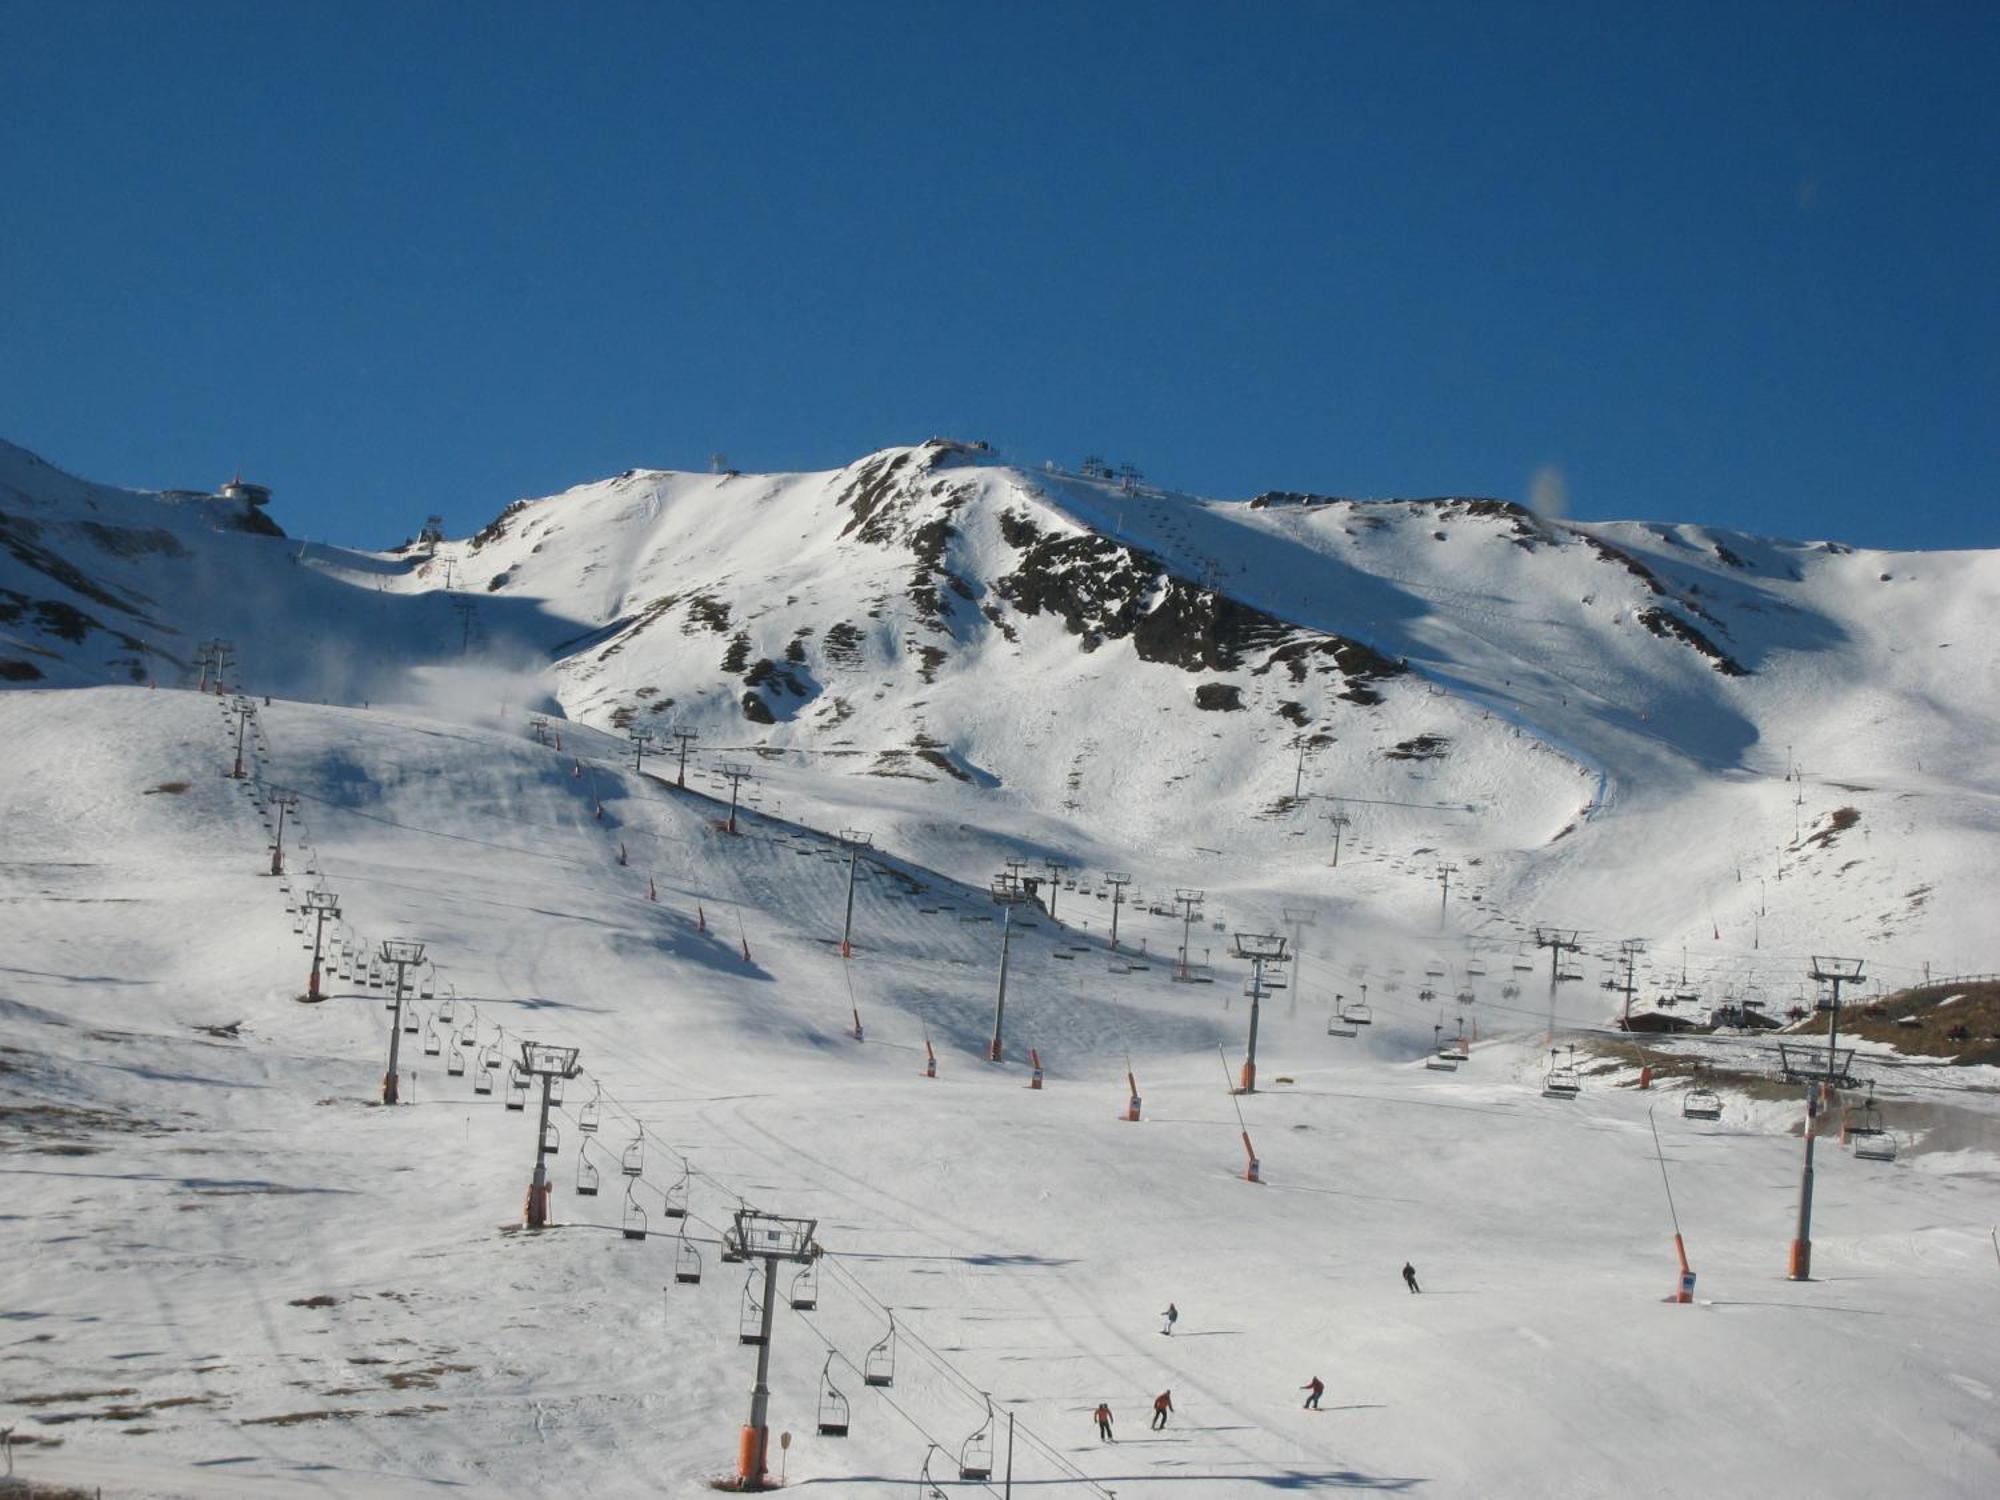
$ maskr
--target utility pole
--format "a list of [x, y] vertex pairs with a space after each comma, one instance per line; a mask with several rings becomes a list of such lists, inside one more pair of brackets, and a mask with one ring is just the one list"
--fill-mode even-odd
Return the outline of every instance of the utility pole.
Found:
[[307, 999], [316, 1002], [321, 999], [322, 948], [324, 923], [329, 917], [339, 920], [340, 911], [335, 893], [324, 890], [314, 890], [303, 893], [302, 910], [315, 919], [314, 944]]
[[851, 958], [851, 936], [858, 857], [860, 850], [873, 842], [869, 833], [853, 829], [841, 829], [838, 836], [841, 842], [848, 847], [850, 857], [846, 893], [843, 932], [839, 950], [843, 959]]
[[1558, 986], [1562, 979], [1561, 960], [1564, 952], [1575, 952], [1579, 950], [1580, 931], [1545, 928], [1537, 926], [1534, 938], [1537, 947], [1549, 949], [1551, 956], [1551, 964], [1549, 990], [1549, 1018], [1548, 1035], [1552, 1041], [1555, 1027]]
[[1451, 876], [1459, 868], [1454, 864], [1449, 862], [1441, 862], [1437, 868], [1437, 875], [1441, 888], [1439, 928], [1445, 927], [1450, 881]]
[[541, 1103], [535, 1163], [526, 1202], [525, 1223], [527, 1228], [538, 1229], [546, 1226], [550, 1191], [545, 1164], [546, 1157], [558, 1150], [558, 1144], [551, 1141], [549, 1116], [553, 1081], [576, 1077], [579, 1049], [524, 1041], [521, 1046], [521, 1068], [527, 1075], [541, 1079]]
[[730, 763], [719, 767], [719, 774], [729, 781], [731, 786], [731, 802], [729, 816], [726, 827], [729, 834], [737, 834], [737, 809], [740, 784], [744, 781], [752, 778], [753, 773], [749, 767], [738, 763]]
[[1112, 915], [1110, 931], [1110, 946], [1113, 952], [1118, 951], [1118, 933], [1119, 911], [1124, 899], [1123, 895], [1124, 889], [1131, 883], [1133, 876], [1128, 872], [1105, 872], [1104, 883], [1112, 889]]
[[1302, 795], [1303, 768], [1308, 746], [1307, 736], [1301, 734], [1295, 737], [1294, 743], [1297, 749], [1297, 759], [1295, 769], [1295, 783], [1293, 797], [1294, 803], [1298, 802]]
[[231, 706], [237, 716], [237, 725], [234, 764], [231, 774], [232, 779], [243, 779], [245, 775], [243, 756], [245, 733], [249, 719], [255, 715], [255, 707], [250, 698], [239, 694], [232, 701]]
[[992, 899], [1003, 907], [1003, 939], [1000, 960], [993, 1033], [989, 1048], [989, 1061], [996, 1063], [1003, 1061], [1003, 1024], [1010, 951], [1013, 909], [1028, 899], [1025, 888], [1016, 875], [995, 876], [991, 885]]
[[1287, 961], [1285, 937], [1273, 934], [1237, 933], [1234, 937], [1233, 956], [1247, 960], [1252, 964], [1251, 999], [1247, 1049], [1240, 1076], [1240, 1085], [1234, 1093], [1256, 1093], [1256, 1052], [1265, 964], [1280, 965]]
[[1190, 963], [1190, 934], [1193, 915], [1205, 898], [1204, 890], [1182, 888], [1175, 891], [1175, 900], [1183, 909], [1183, 931], [1178, 964], [1174, 978], [1182, 982], [1190, 982], [1192, 978]]
[[399, 1101], [398, 1077], [399, 1051], [406, 968], [423, 962], [424, 945], [421, 941], [388, 939], [380, 943], [379, 955], [384, 962], [396, 965], [396, 974], [388, 1062], [382, 1085], [382, 1104], [392, 1106]]
[[687, 758], [689, 747], [698, 736], [696, 731], [691, 729], [677, 728], [671, 731], [671, 737], [677, 742], [678, 760], [677, 787], [685, 788], [686, 783], [685, 778]]
[[461, 655], [469, 653], [470, 631], [476, 607], [475, 603], [470, 597], [463, 595], [451, 595], [450, 600], [451, 607], [460, 615], [462, 623]]
[[274, 788], [268, 800], [278, 809], [278, 814], [270, 870], [271, 876], [282, 876], [284, 872], [283, 845], [286, 816], [289, 810], [296, 807], [298, 799], [296, 793]]
[[736, 1489], [742, 1493], [767, 1489], [769, 1375], [778, 1262], [811, 1264], [821, 1252], [814, 1238], [817, 1220], [782, 1217], [744, 1208], [735, 1212], [732, 1227], [724, 1232], [725, 1258], [762, 1260], [763, 1282], [759, 1332], [753, 1337], [745, 1328], [741, 1339], [757, 1346], [758, 1354], [749, 1421], [740, 1433]]
[[1343, 811], [1337, 810], [1323, 815], [1324, 819], [1332, 826], [1334, 834], [1334, 843], [1332, 867], [1338, 867], [1343, 830], [1351, 824], [1351, 818]]
[[634, 728], [629, 732], [634, 751], [634, 768], [636, 773], [642, 770], [643, 755], [651, 748], [653, 737], [651, 731], [643, 728]]
[[1817, 1118], [1821, 1104], [1829, 1104], [1838, 1069], [1835, 1048], [1838, 1031], [1841, 985], [1861, 980], [1864, 960], [1814, 955], [1809, 977], [1833, 986], [1833, 1004], [1829, 1029], [1827, 1077], [1823, 1085], [1807, 1084], [1804, 1156], [1795, 1237], [1791, 1244], [1787, 1276], [1792, 1281], [1810, 1280], [1811, 1242], [1811, 1217], [1814, 1176], [1813, 1163]]
[[198, 693], [204, 694], [208, 692], [211, 673], [216, 670], [217, 652], [222, 643], [219, 639], [211, 638], [197, 644], [197, 660], [200, 670], [197, 688]]
[[1625, 969], [1625, 979], [1622, 988], [1624, 998], [1622, 1028], [1629, 1031], [1630, 1013], [1636, 987], [1634, 978], [1636, 957], [1646, 949], [1646, 939], [1628, 937], [1620, 946]]

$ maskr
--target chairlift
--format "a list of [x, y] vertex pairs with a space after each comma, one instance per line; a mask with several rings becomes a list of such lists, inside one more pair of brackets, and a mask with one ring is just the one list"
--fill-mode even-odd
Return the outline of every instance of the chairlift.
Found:
[[979, 1427], [964, 1440], [959, 1451], [959, 1476], [962, 1481], [985, 1481], [991, 1477], [993, 1465], [993, 1445], [992, 1438], [993, 1416], [991, 1400], [988, 1395], [984, 1419]]
[[916, 1493], [918, 1500], [945, 1500], [944, 1493], [936, 1484], [931, 1473], [931, 1458], [938, 1451], [937, 1445], [933, 1443], [927, 1452], [917, 1484]]
[[453, 1077], [463, 1076], [466, 1070], [466, 1066], [464, 1054], [456, 1038], [454, 1036], [447, 1058], [447, 1075]]
[[797, 1311], [814, 1311], [817, 1306], [817, 1279], [816, 1262], [807, 1262], [793, 1277], [788, 1296], [790, 1307]]
[[455, 1020], [456, 1006], [455, 987], [448, 986], [446, 996], [438, 1008], [438, 1018], [449, 1025]]
[[1522, 990], [1518, 984], [1510, 981], [1504, 984], [1501, 989], [1502, 998], [1506, 1000], [1519, 999]]
[[433, 999], [435, 994], [435, 965], [428, 965], [420, 981], [419, 998], [426, 1000]]
[[1688, 1119], [1710, 1121], [1720, 1119], [1722, 1112], [1722, 1102], [1718, 1094], [1708, 1088], [1692, 1088], [1683, 1096], [1682, 1111], [1683, 1118]]
[[683, 1228], [677, 1235], [676, 1261], [674, 1274], [676, 1283], [690, 1285], [699, 1284], [702, 1272], [701, 1258], [698, 1248], [687, 1240]]
[[577, 1156], [577, 1169], [575, 1185], [575, 1191], [578, 1196], [587, 1197], [597, 1196], [599, 1191], [600, 1175], [597, 1169], [589, 1159], [587, 1150], [580, 1147]]
[[1541, 1091], [1544, 1097], [1563, 1099], [1573, 1099], [1580, 1095], [1581, 1085], [1573, 1066], [1561, 1066], [1556, 1063], [1557, 1052], [1551, 1048], [1551, 1063]]
[[438, 1056], [442, 1050], [441, 1040], [435, 1028], [434, 1020], [426, 1022], [423, 1031], [423, 1053], [427, 1056]]
[[1329, 1014], [1326, 1027], [1326, 1034], [1332, 1037], [1353, 1038], [1359, 1034], [1353, 1024], [1342, 1024], [1343, 1018], [1336, 1012]]
[[623, 1211], [622, 1229], [623, 1237], [629, 1240], [644, 1240], [647, 1234], [647, 1215], [635, 1196], [636, 1183], [629, 1183]]
[[642, 1133], [636, 1135], [623, 1151], [621, 1162], [621, 1172], [628, 1177], [636, 1178], [643, 1173], [644, 1138]]
[[507, 1084], [506, 1109], [512, 1111], [523, 1111], [525, 1107], [528, 1090], [528, 1077], [517, 1064], [510, 1064]]
[[496, 1037], [496, 1042], [486, 1045], [482, 1050], [482, 1066], [487, 1069], [497, 1071], [502, 1060]]
[[840, 1386], [834, 1385], [834, 1354], [828, 1349], [825, 1365], [820, 1368], [820, 1437], [825, 1438], [843, 1438], [848, 1435], [848, 1399], [840, 1393]]
[[896, 1331], [893, 1312], [889, 1312], [889, 1330], [883, 1338], [870, 1348], [864, 1359], [863, 1375], [864, 1383], [870, 1387], [891, 1388], [894, 1382], [895, 1342]]
[[[577, 1125], [578, 1130], [586, 1135], [595, 1133], [598, 1129], [600, 1117], [600, 1108], [598, 1096], [594, 1095], [592, 1099], [584, 1104], [580, 1110]], [[597, 1094], [602, 1094], [600, 1086]]]
[[560, 1074], [551, 1074], [548, 1078], [548, 1097], [551, 1105], [561, 1105], [564, 1097], [564, 1077]]
[[559, 1127], [552, 1119], [544, 1128], [541, 1146], [542, 1154], [549, 1156], [559, 1155], [560, 1143]]
[[1343, 1005], [1340, 1012], [1340, 1019], [1349, 1025], [1358, 1026], [1372, 1024], [1372, 1008], [1365, 1002], [1356, 1002]]
[[483, 1064], [474, 1070], [473, 1083], [475, 1094], [482, 1095], [490, 1095], [493, 1091], [493, 1073]]
[[1897, 1144], [1895, 1136], [1885, 1129], [1878, 1133], [1855, 1137], [1853, 1145], [1853, 1153], [1856, 1159], [1893, 1162], [1897, 1156]]
[[746, 1276], [739, 1309], [739, 1344], [761, 1348], [766, 1342], [763, 1326], [764, 1307], [755, 1290], [760, 1268], [752, 1266]]
[[469, 1019], [459, 1031], [456, 1042], [459, 1047], [467, 1049], [475, 1049], [477, 1044], [477, 1035], [476, 1022]]
[[421, 1030], [418, 1009], [414, 1004], [405, 1004], [402, 1029], [405, 1034], [416, 1034]]
[[664, 1194], [665, 1210], [666, 1217], [681, 1219], [686, 1218], [691, 1184], [691, 1164], [684, 1162], [681, 1177], [666, 1189]]

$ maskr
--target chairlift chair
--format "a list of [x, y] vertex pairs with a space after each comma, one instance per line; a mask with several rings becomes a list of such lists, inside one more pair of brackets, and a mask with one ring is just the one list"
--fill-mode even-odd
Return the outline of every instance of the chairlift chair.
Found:
[[691, 1182], [691, 1165], [684, 1162], [682, 1176], [664, 1191], [664, 1211], [667, 1217], [681, 1219], [686, 1218]]
[[1897, 1144], [1895, 1136], [1884, 1129], [1878, 1133], [1854, 1137], [1853, 1153], [1856, 1159], [1893, 1162], [1897, 1156]]
[[594, 1134], [598, 1129], [600, 1117], [600, 1105], [595, 1094], [592, 1099], [583, 1105], [579, 1113], [577, 1127], [580, 1132], [586, 1134]]
[[864, 1359], [863, 1374], [864, 1384], [871, 1387], [890, 1388], [894, 1383], [895, 1343], [896, 1330], [892, 1311], [889, 1315], [889, 1329], [883, 1338], [870, 1348]]
[[541, 1148], [544, 1155], [551, 1156], [559, 1155], [560, 1143], [560, 1131], [555, 1121], [551, 1120], [544, 1129]]
[[415, 1034], [422, 1030], [417, 1007], [413, 1004], [405, 1004], [404, 1011], [402, 1029], [405, 1034]]
[[564, 1077], [559, 1074], [551, 1074], [549, 1078], [549, 1100], [552, 1105], [561, 1105], [564, 1097]]
[[830, 1373], [833, 1354], [830, 1350], [822, 1371], [817, 1418], [817, 1428], [819, 1435], [831, 1437], [846, 1437], [849, 1432], [850, 1410], [846, 1396], [831, 1382]]
[[917, 1484], [915, 1493], [919, 1500], [945, 1500], [944, 1493], [936, 1484], [931, 1473], [931, 1458], [937, 1451], [937, 1444], [932, 1444], [926, 1455]]
[[817, 1306], [817, 1275], [815, 1262], [807, 1262], [793, 1277], [788, 1295], [790, 1307], [797, 1311], [814, 1311]]
[[644, 1240], [647, 1234], [647, 1215], [635, 1196], [636, 1183], [629, 1183], [623, 1211], [622, 1230], [623, 1237], [629, 1240]]
[[1372, 1024], [1372, 1009], [1366, 1002], [1356, 1002], [1343, 1005], [1340, 1014], [1341, 1020], [1349, 1025], [1358, 1026]]
[[1565, 1068], [1552, 1068], [1546, 1077], [1541, 1091], [1544, 1097], [1560, 1099], [1575, 1099], [1580, 1095], [1581, 1085], [1572, 1070]]
[[991, 1399], [987, 1396], [985, 1417], [980, 1426], [962, 1442], [959, 1454], [959, 1476], [962, 1481], [985, 1481], [991, 1477], [993, 1464], [993, 1445], [992, 1438], [993, 1416]]
[[447, 1024], [451, 1024], [455, 1019], [455, 1010], [456, 1000], [455, 991], [448, 990], [446, 997], [439, 1005], [437, 1014], [439, 1019]]
[[475, 1094], [482, 1095], [490, 1095], [493, 1091], [493, 1073], [483, 1064], [474, 1070], [473, 1083]]
[[507, 1085], [505, 1108], [510, 1111], [521, 1111], [525, 1109], [528, 1087], [527, 1075], [520, 1070], [518, 1064], [510, 1064]]
[[587, 1150], [580, 1148], [577, 1157], [578, 1162], [575, 1186], [576, 1195], [586, 1197], [597, 1196], [599, 1191], [600, 1173], [589, 1159]]
[[683, 1228], [677, 1235], [676, 1261], [674, 1274], [676, 1283], [691, 1285], [700, 1283], [702, 1271], [701, 1258], [698, 1248], [687, 1240]]
[[763, 1305], [756, 1292], [755, 1285], [761, 1269], [753, 1265], [747, 1273], [740, 1304], [739, 1317], [739, 1344], [761, 1348], [766, 1341], [763, 1331]]
[[423, 1053], [427, 1056], [435, 1056], [440, 1055], [442, 1048], [441, 1040], [435, 1028], [434, 1021], [427, 1021], [423, 1031]]
[[447, 1056], [447, 1075], [453, 1077], [463, 1076], [466, 1071], [466, 1064], [464, 1054], [455, 1036]]
[[1714, 1091], [1704, 1088], [1692, 1088], [1683, 1097], [1682, 1114], [1685, 1119], [1712, 1121], [1720, 1118], [1722, 1113], [1722, 1101]]
[[637, 1134], [623, 1151], [621, 1162], [621, 1171], [625, 1176], [635, 1178], [641, 1175], [643, 1171], [644, 1141], [643, 1134]]
[[428, 1000], [435, 998], [435, 968], [434, 965], [427, 967], [420, 981], [419, 997]]
[[1342, 1024], [1342, 1018], [1335, 1012], [1329, 1015], [1326, 1028], [1326, 1035], [1333, 1037], [1352, 1038], [1358, 1035], [1356, 1028], [1351, 1024]]

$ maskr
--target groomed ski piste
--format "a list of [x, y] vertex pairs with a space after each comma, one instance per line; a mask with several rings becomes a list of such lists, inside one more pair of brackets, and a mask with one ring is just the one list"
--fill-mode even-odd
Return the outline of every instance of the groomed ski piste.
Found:
[[[943, 1494], [1000, 1493], [1009, 1456], [1020, 1493], [1235, 1496], [1350, 1489], [1449, 1495], [1988, 1495], [1996, 1484], [1991, 1145], [1870, 1163], [1821, 1141], [1811, 1282], [1783, 1279], [1800, 1157], [1796, 1104], [1729, 1096], [1719, 1121], [1682, 1120], [1675, 1094], [1604, 1072], [1568, 1101], [1543, 1097], [1544, 1039], [1533, 1017], [1487, 1007], [1466, 1065], [1434, 1072], [1420, 930], [1309, 928], [1288, 988], [1263, 997], [1257, 1094], [1227, 1092], [1245, 1041], [1244, 965], [1213, 957], [1210, 986], [1172, 980], [1180, 925], [1127, 905], [1118, 960], [1106, 945], [1101, 901], [1068, 889], [1014, 930], [1002, 1064], [987, 1061], [1000, 933], [988, 892], [882, 846], [857, 868], [853, 958], [839, 958], [848, 865], [804, 782], [765, 777], [729, 835], [727, 796], [632, 769], [617, 740], [566, 724], [562, 750], [513, 726], [258, 699], [240, 782], [227, 697], [107, 687], [5, 695], [9, 1094], [46, 1101], [6, 1172], [4, 1301], [17, 1473], [129, 1495], [694, 1494], [733, 1468], [757, 1350], [740, 1343], [747, 1267], [720, 1263], [720, 1234], [740, 1205], [818, 1220], [815, 1307], [778, 1307], [771, 1350], [773, 1462], [793, 1487], [848, 1496], [911, 1495], [926, 1464]], [[342, 937], [421, 939], [399, 1107], [378, 1105], [388, 1030], [385, 990], [339, 977], [309, 1006], [297, 893], [334, 892]], [[527, 1039], [581, 1049], [556, 1121], [552, 1228], [520, 1230], [536, 1117], [471, 1088], [480, 1049]], [[1330, 994], [1375, 971], [1374, 1023], [1329, 1037]], [[1699, 1286], [1682, 1306], [1654, 1125]], [[289, 790], [285, 878], [271, 876], [268, 795]], [[828, 1379], [850, 1414], [846, 1437], [818, 1433]], [[863, 1379], [894, 1318], [892, 1385]], [[1116, 1442], [1098, 1442], [1089, 1415], [1100, 1400], [1115, 1411]], [[1153, 1397], [1172, 1391], [1167, 1429], [1147, 1429]], [[1326, 1381], [1323, 1411], [1303, 1412], [1300, 1386]], [[601, 1190], [578, 1196], [579, 1151]], [[468, 1027], [467, 1074], [447, 1072]], [[1263, 1180], [1245, 1181], [1247, 1129]]]

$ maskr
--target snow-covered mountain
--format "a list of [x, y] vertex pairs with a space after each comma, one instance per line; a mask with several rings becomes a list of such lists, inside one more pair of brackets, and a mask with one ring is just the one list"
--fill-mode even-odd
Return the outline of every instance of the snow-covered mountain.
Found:
[[[1154, 886], [1242, 892], [1245, 918], [1323, 887], [1395, 923], [1422, 928], [1439, 902], [1435, 865], [1460, 865], [1449, 923], [1512, 942], [1533, 922], [1652, 941], [1659, 982], [1689, 963], [1717, 989], [1782, 986], [1774, 970], [1838, 932], [1888, 979], [1971, 966], [1994, 864], [2000, 676], [1990, 624], [2000, 613], [2000, 558], [1990, 553], [1882, 553], [1664, 524], [1555, 522], [1491, 498], [1361, 501], [1280, 492], [1231, 503], [1000, 462], [975, 446], [936, 440], [812, 475], [692, 474], [641, 470], [506, 508], [472, 538], [369, 554], [239, 529], [240, 506], [94, 487], [13, 448], [0, 450], [0, 596], [11, 681], [192, 680], [200, 640], [233, 639], [249, 688], [344, 703], [491, 693], [493, 712], [544, 707], [603, 729], [694, 730], [704, 753], [757, 753], [772, 776], [809, 769], [816, 799], [869, 805], [880, 836], [924, 853], [926, 826], [978, 829], [956, 861], [1025, 857], [1138, 870]], [[1352, 854], [1328, 872], [1335, 811]], [[468, 657], [506, 676], [466, 676]]]

